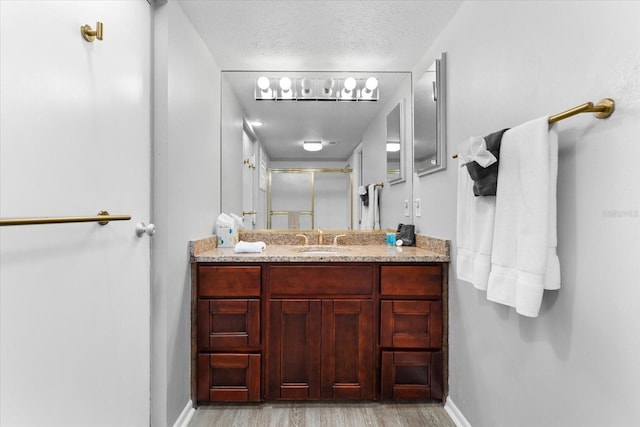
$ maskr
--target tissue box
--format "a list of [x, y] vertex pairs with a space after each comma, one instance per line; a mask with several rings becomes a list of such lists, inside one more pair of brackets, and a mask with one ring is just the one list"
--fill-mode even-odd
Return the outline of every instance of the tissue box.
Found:
[[238, 230], [234, 228], [218, 227], [216, 232], [217, 236], [217, 247], [234, 247], [238, 241]]

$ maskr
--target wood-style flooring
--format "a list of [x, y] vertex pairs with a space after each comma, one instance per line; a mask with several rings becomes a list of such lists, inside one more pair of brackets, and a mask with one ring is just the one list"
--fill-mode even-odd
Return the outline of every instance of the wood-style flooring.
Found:
[[243, 427], [247, 426], [264, 427], [358, 427], [363, 426], [378, 427], [411, 427], [415, 426], [428, 427], [456, 427], [442, 406], [436, 403], [395, 403], [373, 402], [352, 403], [336, 402], [271, 402], [259, 404], [225, 404], [209, 406], [199, 406], [188, 427]]

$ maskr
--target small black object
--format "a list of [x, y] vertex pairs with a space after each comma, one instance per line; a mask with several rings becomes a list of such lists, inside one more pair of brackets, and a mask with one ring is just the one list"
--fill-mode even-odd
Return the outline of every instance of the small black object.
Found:
[[402, 241], [402, 246], [415, 246], [415, 226], [411, 224], [399, 224], [397, 231], [397, 239]]

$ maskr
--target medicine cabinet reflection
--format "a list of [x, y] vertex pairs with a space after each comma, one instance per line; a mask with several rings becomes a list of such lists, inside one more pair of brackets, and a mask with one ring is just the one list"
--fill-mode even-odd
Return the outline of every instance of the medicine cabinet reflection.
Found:
[[418, 176], [423, 176], [446, 168], [446, 123], [445, 119], [446, 101], [446, 88], [445, 84], [446, 74], [446, 54], [442, 53], [440, 58], [435, 61], [415, 83], [414, 90], [414, 160], [413, 171]]

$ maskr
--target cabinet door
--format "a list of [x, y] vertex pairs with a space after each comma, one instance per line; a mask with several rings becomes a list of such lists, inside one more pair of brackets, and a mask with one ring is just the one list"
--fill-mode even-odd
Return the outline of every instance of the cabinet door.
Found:
[[442, 399], [443, 382], [442, 369], [443, 357], [441, 352], [423, 352], [383, 351], [381, 365], [381, 398], [400, 399]]
[[267, 344], [268, 351], [267, 374], [267, 397], [273, 399], [306, 400], [320, 398], [320, 374], [321, 300], [271, 300], [269, 308], [269, 334]]
[[441, 301], [414, 300], [410, 301], [402, 300], [382, 300], [381, 305], [380, 344], [383, 347], [412, 348], [440, 348], [442, 344], [442, 305]]
[[322, 388], [321, 393], [323, 398], [342, 399], [366, 399], [374, 397], [374, 378], [373, 359], [374, 351], [373, 302], [369, 300], [322, 300]]
[[258, 347], [260, 343], [260, 301], [256, 299], [252, 300], [248, 299], [228, 300], [214, 299], [212, 300], [198, 300], [197, 326], [198, 330], [198, 344], [201, 351], [229, 350], [252, 347]]
[[215, 401], [256, 402], [260, 401], [260, 374], [261, 356], [257, 354], [198, 354], [197, 401]]

